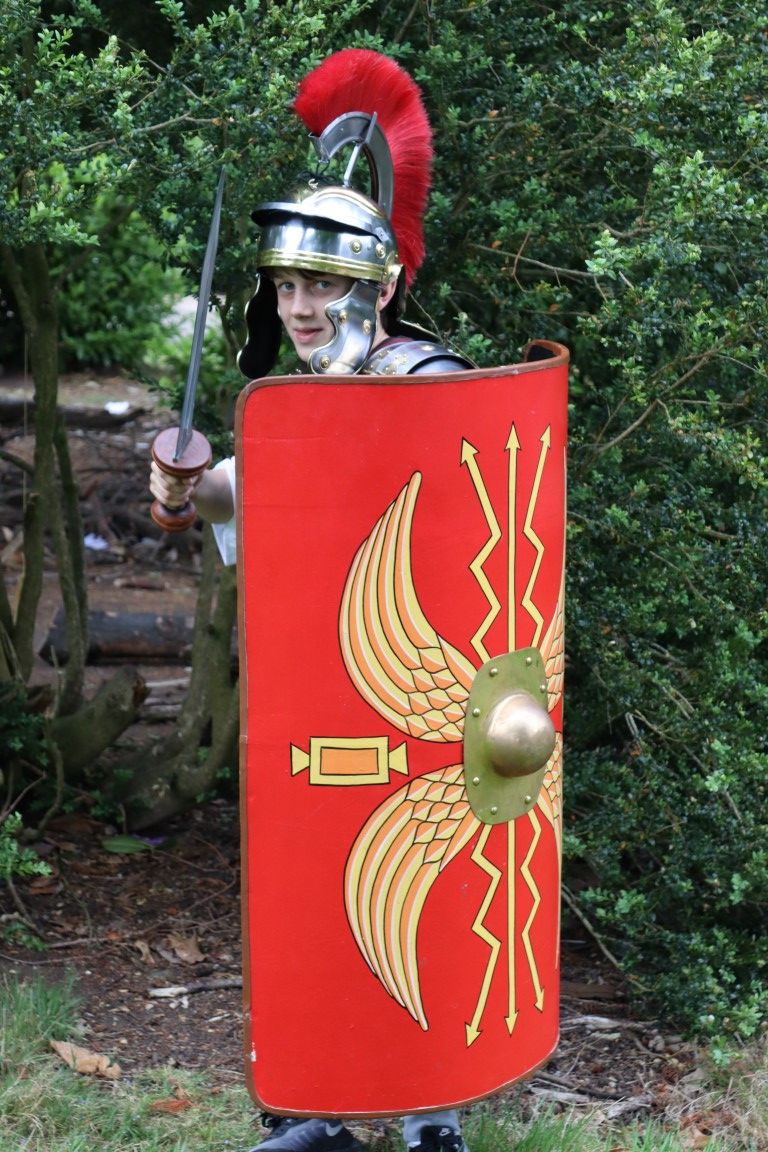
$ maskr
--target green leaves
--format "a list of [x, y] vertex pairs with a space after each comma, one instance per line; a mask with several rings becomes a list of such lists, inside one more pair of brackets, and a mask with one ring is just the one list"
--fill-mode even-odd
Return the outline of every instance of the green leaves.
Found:
[[19, 836], [22, 830], [22, 818], [18, 812], [12, 812], [0, 818], [0, 878], [6, 881], [16, 876], [49, 875], [51, 869], [32, 849], [21, 845], [19, 841]]
[[152, 845], [147, 841], [135, 836], [125, 835], [114, 835], [116, 836], [105, 837], [102, 841], [102, 847], [107, 851], [116, 854], [123, 855], [127, 855], [144, 852], [152, 850]]
[[[571, 0], [541, 15], [503, 1], [483, 28], [466, 8], [408, 28], [410, 58], [417, 61], [436, 131], [437, 160], [425, 265], [416, 289], [443, 329], [468, 342], [474, 325], [482, 364], [514, 361], [531, 336], [561, 339], [573, 352], [571, 372], [566, 747], [569, 856], [597, 879], [580, 900], [615, 955], [640, 979], [654, 1008], [693, 1031], [749, 1033], [768, 1013], [766, 993], [753, 979], [756, 964], [768, 963], [768, 873], [763, 872], [768, 715], [766, 694], [768, 549], [768, 394], [763, 343], [768, 327], [768, 112], [768, 57], [762, 17], [748, 4], [642, 2], [610, 9]], [[471, 40], [472, 52], [452, 56], [453, 46]]]

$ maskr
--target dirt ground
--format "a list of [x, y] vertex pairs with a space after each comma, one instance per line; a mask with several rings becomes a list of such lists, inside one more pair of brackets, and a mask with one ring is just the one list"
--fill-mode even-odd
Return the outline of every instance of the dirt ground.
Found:
[[[33, 972], [55, 981], [71, 972], [81, 1001], [86, 1045], [115, 1059], [125, 1072], [165, 1065], [210, 1071], [217, 1082], [234, 1082], [243, 1076], [241, 1025], [238, 814], [235, 803], [221, 799], [154, 831], [144, 852], [120, 853], [111, 850], [117, 829], [78, 812], [57, 817], [38, 846], [52, 869], [52, 876], [18, 883], [18, 892], [47, 945], [42, 952], [0, 942], [0, 971], [25, 977]], [[524, 1112], [542, 1105], [598, 1112], [607, 1119], [641, 1119], [679, 1111], [686, 1098], [686, 1082], [694, 1089], [698, 1082], [696, 1052], [651, 1020], [638, 1020], [630, 1009], [620, 981], [577, 926], [566, 921], [564, 932], [561, 1042], [553, 1058], [532, 1080], [511, 1092]], [[0, 894], [0, 911], [9, 917], [15, 910], [7, 892]]]
[[[206, 1070], [227, 1083], [242, 1078], [238, 829], [237, 805], [233, 799], [215, 801], [153, 832], [142, 852], [113, 851], [120, 829], [97, 818], [89, 807], [56, 817], [37, 846], [53, 870], [50, 876], [17, 883], [17, 895], [46, 945], [41, 952], [10, 941], [2, 931], [14, 923], [18, 907], [8, 889], [0, 891], [0, 973], [25, 976], [34, 971], [56, 981], [71, 972], [81, 999], [88, 1046], [115, 1059], [126, 1072], [161, 1065]], [[691, 1147], [704, 1147], [709, 1119], [695, 1107], [700, 1075], [696, 1051], [654, 1021], [635, 1018], [620, 979], [577, 922], [564, 922], [561, 1042], [549, 1065], [512, 1093], [523, 1112], [542, 1106], [596, 1112], [608, 1121], [661, 1116], [691, 1132]], [[73, 417], [70, 437], [83, 498], [84, 528], [97, 545], [88, 555], [90, 608], [115, 615], [129, 610], [191, 615], [194, 608], [198, 543], [193, 532], [182, 539], [165, 537], [150, 522], [145, 484], [149, 442], [170, 417], [141, 385], [118, 378], [76, 377], [62, 387], [62, 404], [102, 412], [106, 403], [127, 402], [130, 419], [107, 428], [87, 427]], [[24, 476], [7, 456], [28, 459], [33, 445], [26, 418], [0, 414], [0, 489], [3, 493], [3, 558], [11, 578], [19, 565], [18, 533]], [[188, 675], [183, 663], [154, 660], [139, 665], [150, 687], [141, 738], [152, 738], [171, 723]], [[42, 646], [54, 622], [59, 594], [51, 571], [41, 608], [37, 642]], [[0, 380], [0, 402], [32, 394], [24, 380]], [[113, 669], [102, 661], [88, 669], [91, 686]], [[42, 682], [56, 675], [50, 664], [40, 657], [34, 678]]]
[[[19, 883], [17, 889], [46, 943], [44, 953], [0, 942], [0, 972], [57, 979], [71, 972], [82, 1000], [83, 1044], [119, 1063], [124, 1073], [159, 1066], [207, 1070], [217, 1084], [243, 1081], [237, 810], [235, 802], [218, 801], [154, 832], [146, 850], [123, 855], [108, 849], [117, 829], [79, 813], [57, 818], [38, 847], [53, 869], [52, 876]], [[552, 1060], [534, 1078], [491, 1103], [496, 1109], [511, 1102], [526, 1115], [543, 1105], [621, 1122], [659, 1117], [677, 1125], [700, 1084], [696, 1052], [652, 1020], [639, 1020], [632, 1012], [620, 981], [576, 925], [564, 925], [561, 1042]], [[695, 1109], [681, 1120], [697, 1135], [705, 1123]], [[379, 1135], [388, 1125], [380, 1120], [359, 1128], [359, 1136]], [[13, 915], [14, 907], [7, 893], [0, 893], [0, 914]]]

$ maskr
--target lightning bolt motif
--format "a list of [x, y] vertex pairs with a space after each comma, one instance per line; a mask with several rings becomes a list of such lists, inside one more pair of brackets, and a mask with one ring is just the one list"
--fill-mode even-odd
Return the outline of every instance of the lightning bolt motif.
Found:
[[551, 445], [551, 434], [549, 426], [541, 437], [542, 448], [540, 454], [536, 474], [532, 488], [525, 519], [523, 533], [536, 550], [536, 556], [531, 574], [521, 602], [535, 623], [536, 629], [532, 644], [537, 647], [545, 620], [532, 600], [532, 593], [537, 580], [545, 549], [541, 540], [533, 529], [533, 517], [538, 499], [545, 461]]
[[515, 931], [516, 919], [515, 860], [516, 826], [514, 821], [510, 821], [507, 827], [507, 932], [508, 962], [508, 1013], [505, 1019], [508, 1032], [511, 1035], [516, 1025], [519, 1014], [517, 1008], [517, 987], [515, 947], [516, 937]]
[[516, 650], [516, 620], [517, 602], [515, 582], [515, 555], [517, 534], [516, 525], [517, 479], [518, 454], [520, 449], [520, 443], [514, 423], [512, 424], [506, 446], [506, 450], [509, 454], [508, 469], [508, 585], [508, 601], [507, 605], [508, 621], [508, 647], [510, 652]]
[[459, 651], [437, 634], [425, 617], [418, 602], [411, 573], [410, 544], [413, 513], [422, 477], [417, 471], [382, 516], [355, 555], [345, 586], [339, 621], [340, 646], [347, 671], [363, 697], [395, 727], [415, 737], [431, 741], [458, 741], [462, 738], [465, 704], [476, 669]]
[[501, 605], [483, 569], [484, 564], [500, 540], [502, 533], [494, 512], [476, 459], [477, 450], [468, 440], [462, 440], [461, 464], [466, 464], [479, 499], [490, 533], [489, 539], [471, 563], [469, 567], [490, 605], [489, 610], [477, 631], [471, 639], [471, 643], [483, 662], [487, 661], [490, 657], [483, 643], [483, 639], [501, 610]]
[[471, 1046], [481, 1034], [480, 1025], [485, 1009], [501, 947], [501, 940], [488, 931], [484, 924], [484, 920], [494, 898], [503, 873], [484, 856], [484, 849], [491, 830], [491, 825], [486, 825], [471, 855], [472, 861], [490, 877], [490, 883], [473, 924], [472, 929], [490, 948], [490, 955], [482, 983], [477, 1005], [471, 1022], [466, 1025], [466, 1039], [467, 1047]]
[[536, 851], [541, 834], [541, 826], [535, 814], [532, 810], [528, 815], [534, 830], [534, 835], [528, 852], [521, 866], [520, 872], [533, 898], [533, 905], [521, 934], [522, 940], [534, 986], [536, 1008], [542, 1010], [544, 1003], [544, 991], [540, 984], [537, 965], [530, 939], [530, 933], [541, 903], [541, 895], [530, 869], [530, 864]]

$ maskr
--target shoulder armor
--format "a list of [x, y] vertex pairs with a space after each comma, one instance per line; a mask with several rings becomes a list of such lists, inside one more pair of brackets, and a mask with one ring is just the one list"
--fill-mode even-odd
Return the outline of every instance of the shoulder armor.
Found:
[[401, 339], [386, 342], [374, 351], [360, 370], [366, 374], [389, 375], [400, 375], [421, 373], [458, 371], [475, 367], [470, 361], [451, 351], [439, 342], [426, 339], [421, 340]]

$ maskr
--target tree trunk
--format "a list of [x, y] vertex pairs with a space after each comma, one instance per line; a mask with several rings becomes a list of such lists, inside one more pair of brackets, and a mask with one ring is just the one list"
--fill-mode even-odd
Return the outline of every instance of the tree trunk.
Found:
[[68, 715], [77, 709], [82, 698], [88, 644], [87, 635], [88, 616], [82, 519], [80, 513], [78, 488], [71, 462], [65, 425], [61, 413], [57, 411], [54, 429], [54, 444], [58, 466], [58, 487], [60, 498], [55, 504], [49, 522], [56, 545], [59, 580], [66, 617], [69, 653], [58, 708], [59, 715]]
[[27, 336], [35, 394], [34, 427], [35, 446], [30, 489], [23, 516], [23, 569], [13, 607], [4, 586], [0, 595], [0, 627], [3, 641], [0, 662], [0, 681], [15, 676], [27, 681], [33, 668], [35, 623], [43, 584], [45, 535], [48, 528], [57, 558], [58, 575], [65, 612], [68, 658], [59, 690], [56, 712], [61, 719], [50, 722], [51, 739], [60, 744], [61, 762], [65, 771], [79, 771], [109, 745], [134, 719], [143, 695], [143, 683], [136, 673], [122, 671], [94, 699], [81, 708], [87, 645], [87, 610], [83, 534], [77, 484], [71, 464], [64, 420], [57, 410], [59, 321], [56, 294], [44, 245], [39, 243], [16, 249], [0, 245], [3, 266]]
[[31, 366], [35, 389], [35, 449], [31, 488], [24, 512], [24, 568], [19, 589], [12, 638], [25, 680], [29, 677], [34, 660], [33, 642], [35, 622], [43, 583], [44, 537], [47, 507], [53, 500], [55, 489], [53, 438], [56, 415], [58, 372], [58, 314], [45, 249], [40, 243], [15, 252], [7, 247], [3, 247], [3, 264], [20, 313], [28, 341]]
[[213, 787], [223, 768], [237, 766], [238, 686], [231, 669], [231, 637], [236, 607], [236, 588], [233, 568], [221, 571], [217, 561], [217, 550], [210, 528], [204, 531], [203, 558], [193, 637], [192, 670], [189, 690], [173, 733], [165, 739], [126, 758], [119, 764], [115, 776], [122, 777], [127, 770], [131, 775], [127, 784], [115, 790], [115, 797], [124, 805], [130, 826], [135, 829], [146, 828], [189, 808], [207, 791]]
[[147, 695], [146, 685], [135, 668], [127, 667], [119, 670], [95, 695], [74, 714], [53, 719], [49, 726], [49, 735], [61, 754], [63, 774], [68, 784], [77, 781], [84, 770], [133, 723], [138, 719], [140, 706]]

